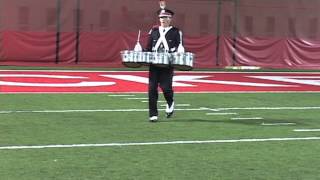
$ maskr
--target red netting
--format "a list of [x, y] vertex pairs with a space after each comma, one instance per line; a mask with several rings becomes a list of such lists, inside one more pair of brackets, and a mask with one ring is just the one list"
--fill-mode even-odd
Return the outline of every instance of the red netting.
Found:
[[[318, 66], [320, 39], [319, 20], [320, 0], [182, 0], [167, 0], [167, 6], [175, 12], [173, 24], [183, 30], [185, 39], [185, 45], [188, 50], [197, 54], [196, 67], [211, 67], [231, 65], [256, 65], [269, 67], [311, 67]], [[134, 48], [138, 30], [142, 31], [142, 43], [146, 40], [147, 33], [152, 26], [158, 23], [156, 12], [159, 8], [158, 0], [112, 0], [0, 0], [0, 63], [5, 64], [16, 62], [22, 64], [35, 63], [69, 63], [100, 64], [120, 66], [119, 50]]]

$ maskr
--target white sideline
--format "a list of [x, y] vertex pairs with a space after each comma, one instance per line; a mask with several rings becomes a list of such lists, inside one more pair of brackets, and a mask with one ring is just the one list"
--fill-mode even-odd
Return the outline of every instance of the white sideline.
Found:
[[[0, 111], [0, 114], [20, 113], [65, 113], [82, 112], [143, 112], [150, 111], [147, 109], [90, 109], [77, 109], [73, 110], [25, 110], [7, 111]], [[196, 108], [192, 109], [174, 109], [177, 111], [203, 111], [204, 109], [199, 108]], [[164, 109], [158, 109], [161, 110], [166, 110]]]
[[300, 138], [277, 138], [255, 139], [239, 139], [231, 140], [233, 139], [225, 140], [206, 140], [200, 141], [202, 140], [194, 141], [178, 141], [156, 142], [152, 142], [130, 143], [119, 143], [97, 144], [82, 144], [60, 145], [41, 145], [19, 146], [0, 146], [0, 150], [9, 150], [30, 149], [34, 149], [55, 148], [70, 148], [91, 147], [111, 147], [132, 146], [137, 146], [158, 145], [166, 145], [187, 144], [199, 144], [220, 143], [229, 143], [250, 142], [260, 142], [281, 141], [292, 141], [313, 140], [320, 140], [320, 137], [302, 137]]
[[[144, 112], [149, 110], [147, 109], [76, 109], [72, 110], [4, 110], [0, 111], [0, 114], [19, 113], [60, 113], [81, 112]], [[221, 108], [213, 108], [202, 107], [198, 108], [179, 109], [175, 109], [175, 111], [212, 111], [216, 112], [218, 111], [239, 110], [313, 110], [320, 109], [320, 107], [241, 107]], [[158, 109], [161, 110], [165, 110], [163, 109]]]

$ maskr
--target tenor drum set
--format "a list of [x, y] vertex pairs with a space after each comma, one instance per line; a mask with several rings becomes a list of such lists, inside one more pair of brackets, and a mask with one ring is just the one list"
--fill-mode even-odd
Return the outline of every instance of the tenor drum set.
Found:
[[193, 69], [194, 54], [190, 52], [180, 52], [172, 53], [162, 52], [164, 53], [156, 52], [146, 52], [129, 50], [125, 50], [120, 52], [121, 54], [122, 62], [126, 67], [133, 68], [139, 68], [137, 67], [152, 65], [160, 67], [173, 67], [178, 70], [183, 70], [185, 71]]

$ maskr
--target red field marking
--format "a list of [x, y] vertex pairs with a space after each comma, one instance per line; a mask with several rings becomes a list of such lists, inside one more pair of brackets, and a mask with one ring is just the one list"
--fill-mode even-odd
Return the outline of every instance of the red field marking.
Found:
[[[24, 70], [20, 71], [2, 70], [0, 73], [0, 92], [3, 93], [114, 93], [112, 92], [120, 93], [147, 92], [148, 86], [148, 72], [142, 71], [138, 72], [126, 71], [120, 71], [116, 72], [112, 71], [26, 71]], [[320, 73], [296, 72], [293, 73], [287, 72], [280, 73], [270, 72], [257, 73], [253, 72], [194, 72], [175, 72], [174, 83], [174, 88], [175, 92], [307, 92], [320, 92]]]

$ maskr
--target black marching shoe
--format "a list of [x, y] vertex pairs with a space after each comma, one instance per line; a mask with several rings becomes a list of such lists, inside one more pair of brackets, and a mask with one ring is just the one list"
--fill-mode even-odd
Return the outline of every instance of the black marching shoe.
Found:
[[174, 102], [171, 103], [173, 104], [169, 107], [168, 103], [166, 106], [166, 111], [165, 109], [166, 113], [166, 117], [169, 118], [173, 115], [174, 111]]

